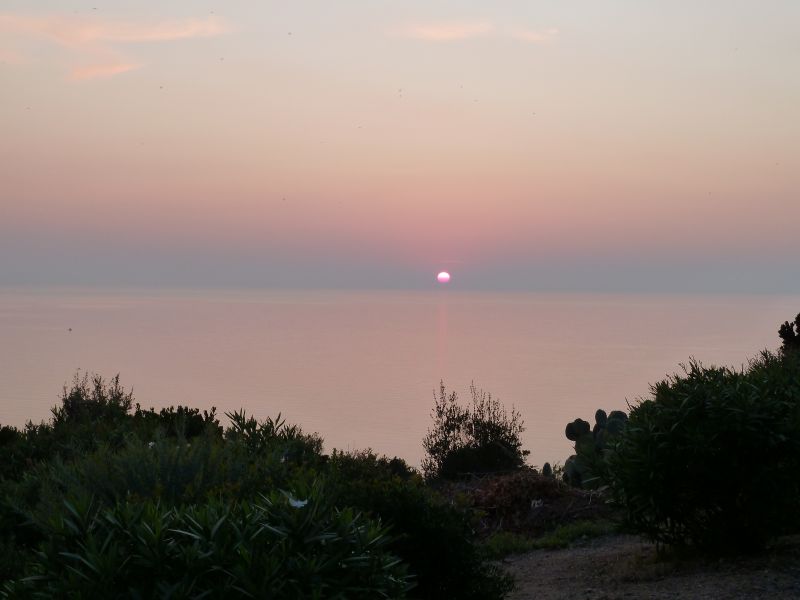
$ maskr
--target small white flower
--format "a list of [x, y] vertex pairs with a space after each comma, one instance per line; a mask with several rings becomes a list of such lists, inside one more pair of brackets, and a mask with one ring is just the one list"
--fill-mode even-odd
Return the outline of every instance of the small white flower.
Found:
[[308, 504], [308, 500], [300, 500], [290, 497], [289, 498], [289, 505], [295, 508], [302, 508]]
[[148, 444], [149, 449], [150, 448], [154, 448], [155, 444], [155, 442], [154, 441], [150, 441]]

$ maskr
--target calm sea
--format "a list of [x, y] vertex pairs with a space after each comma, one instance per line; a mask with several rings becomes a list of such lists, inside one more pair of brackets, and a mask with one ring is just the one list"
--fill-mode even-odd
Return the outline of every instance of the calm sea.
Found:
[[777, 326], [800, 311], [800, 297], [775, 296], [621, 295], [463, 292], [451, 289], [422, 292], [240, 291], [176, 291], [22, 290], [0, 290], [0, 423], [18, 425], [47, 418], [63, 387], [79, 369], [111, 376], [117, 373], [143, 406], [187, 405], [229, 411], [241, 408], [261, 419], [281, 413], [291, 422], [324, 436], [326, 450], [366, 448], [420, 462], [421, 440], [429, 425], [434, 391], [440, 380], [467, 400], [470, 381], [521, 412], [526, 422], [524, 440], [533, 464], [565, 460], [571, 449], [563, 434], [565, 423], [577, 417], [591, 419], [596, 408], [619, 409], [649, 391], [647, 386], [675, 370], [692, 355], [705, 363], [740, 366], [764, 347], [777, 348]]

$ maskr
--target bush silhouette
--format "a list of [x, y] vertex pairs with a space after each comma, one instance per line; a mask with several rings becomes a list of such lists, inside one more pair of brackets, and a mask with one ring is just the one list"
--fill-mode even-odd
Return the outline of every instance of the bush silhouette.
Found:
[[522, 467], [529, 452], [522, 449], [520, 435], [524, 430], [524, 422], [520, 414], [512, 407], [510, 414], [500, 402], [471, 383], [470, 390], [472, 402], [469, 406], [460, 406], [456, 392], [448, 393], [441, 381], [438, 396], [434, 396], [435, 404], [432, 414], [435, 423], [423, 440], [426, 456], [421, 463], [425, 477], [452, 479], [468, 473], [482, 473], [512, 470]]
[[785, 353], [800, 350], [800, 312], [793, 322], [786, 321], [779, 327], [779, 335], [782, 341], [782, 352]]
[[781, 355], [765, 352], [741, 371], [720, 367], [705, 367], [693, 360], [682, 372], [652, 386], [652, 397], [632, 407], [627, 426], [608, 458], [608, 477], [617, 501], [625, 508], [630, 525], [653, 540], [673, 545], [690, 545], [714, 552], [746, 551], [758, 549], [774, 536], [797, 531], [800, 524], [796, 509], [800, 501], [800, 484], [796, 475], [800, 469], [800, 362], [796, 354]]
[[501, 600], [510, 588], [510, 577], [485, 560], [476, 543], [469, 514], [440, 496], [404, 460], [380, 458], [370, 452], [323, 455], [323, 439], [287, 422], [280, 416], [259, 421], [241, 411], [226, 413], [229, 424], [222, 428], [214, 413], [188, 407], [143, 410], [118, 380], [80, 374], [65, 392], [50, 421], [0, 429], [0, 550], [0, 597], [111, 597], [109, 590], [123, 589], [138, 597], [179, 597], [362, 598], [402, 598], [412, 584], [411, 597], [420, 599], [451, 598]]

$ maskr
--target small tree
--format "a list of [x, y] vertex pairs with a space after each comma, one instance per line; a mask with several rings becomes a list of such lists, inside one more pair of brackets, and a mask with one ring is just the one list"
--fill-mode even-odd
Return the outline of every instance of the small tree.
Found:
[[101, 375], [84, 373], [83, 377], [76, 373], [73, 380], [72, 387], [68, 390], [66, 384], [63, 389], [61, 406], [52, 409], [54, 425], [85, 423], [94, 423], [102, 421], [117, 421], [127, 416], [132, 407], [133, 401], [132, 391], [127, 391], [120, 385], [118, 374], [107, 382]]
[[422, 461], [422, 470], [428, 478], [455, 478], [464, 473], [482, 473], [518, 469], [524, 465], [528, 451], [522, 449], [520, 437], [525, 428], [521, 414], [512, 407], [510, 414], [502, 404], [488, 393], [471, 384], [470, 391], [472, 402], [468, 407], [460, 405], [455, 390], [449, 394], [441, 381], [438, 396], [434, 393], [433, 426], [422, 441], [427, 456]]

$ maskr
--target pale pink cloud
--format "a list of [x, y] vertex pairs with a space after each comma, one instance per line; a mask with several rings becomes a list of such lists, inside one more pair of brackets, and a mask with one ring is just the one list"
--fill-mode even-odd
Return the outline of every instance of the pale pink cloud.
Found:
[[97, 78], [108, 77], [134, 70], [140, 68], [141, 64], [129, 63], [99, 64], [75, 68], [70, 72], [70, 79], [75, 80], [84, 80]]
[[444, 42], [455, 41], [487, 36], [509, 37], [524, 42], [536, 44], [545, 44], [550, 43], [557, 39], [559, 32], [558, 28], [532, 29], [527, 29], [496, 27], [493, 23], [485, 21], [456, 21], [450, 22], [413, 25], [400, 30], [400, 34], [407, 37], [437, 42]]
[[478, 37], [488, 35], [494, 31], [494, 26], [488, 22], [451, 22], [449, 23], [425, 24], [419, 24], [408, 27], [401, 33], [408, 37], [432, 41], [439, 41], [443, 42], [460, 40]]
[[69, 49], [76, 54], [81, 63], [93, 63], [86, 66], [70, 67], [70, 80], [81, 80], [99, 77], [108, 77], [140, 68], [141, 63], [118, 56], [115, 46], [125, 44], [147, 43], [219, 36], [230, 32], [232, 28], [225, 20], [215, 16], [198, 19], [173, 20], [147, 23], [118, 20], [109, 20], [96, 17], [77, 17], [54, 14], [26, 15], [0, 14], [0, 32], [12, 40], [16, 37], [39, 38]]
[[10, 65], [20, 65], [25, 64], [27, 60], [24, 55], [20, 53], [10, 49], [0, 48], [0, 63]]
[[521, 41], [537, 44], [544, 44], [552, 42], [558, 37], [560, 31], [556, 28], [546, 28], [548, 29], [536, 30], [514, 30], [510, 33], [511, 37]]
[[192, 19], [146, 23], [139, 23], [117, 20], [106, 20], [92, 17], [84, 18], [56, 15], [25, 16], [21, 15], [0, 14], [0, 29], [12, 33], [35, 35], [47, 38], [62, 45], [77, 46], [101, 43], [130, 43], [164, 41], [203, 37], [214, 37], [230, 32], [231, 28], [222, 18], [212, 16], [201, 19]]

